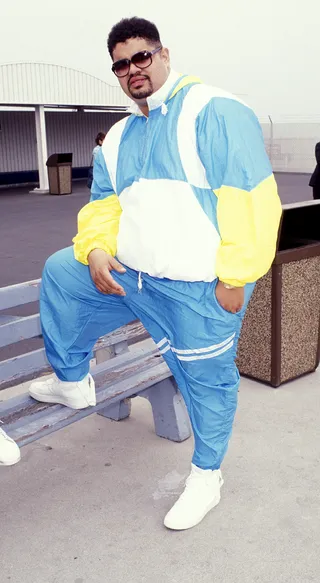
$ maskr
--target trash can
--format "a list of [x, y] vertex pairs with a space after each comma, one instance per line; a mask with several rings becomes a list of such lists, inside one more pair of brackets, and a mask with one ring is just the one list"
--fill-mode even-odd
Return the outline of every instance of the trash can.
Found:
[[71, 194], [72, 190], [72, 153], [57, 153], [50, 155], [46, 163], [48, 170], [49, 190], [50, 194], [59, 195]]
[[283, 205], [283, 213], [278, 240], [276, 257], [268, 274], [257, 283], [245, 317], [239, 343], [238, 366], [241, 374], [276, 387], [284, 383], [316, 370], [320, 359], [320, 201], [310, 201], [295, 204]]

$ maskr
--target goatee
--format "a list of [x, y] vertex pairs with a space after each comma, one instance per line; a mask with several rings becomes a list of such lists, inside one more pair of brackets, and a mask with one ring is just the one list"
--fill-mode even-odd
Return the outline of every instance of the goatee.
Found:
[[136, 88], [131, 86], [131, 82], [134, 77], [131, 77], [128, 84], [128, 89], [131, 95], [134, 99], [145, 99], [151, 95], [152, 95], [153, 91], [153, 87], [151, 82], [149, 78], [145, 77], [144, 85], [147, 84], [147, 88]]

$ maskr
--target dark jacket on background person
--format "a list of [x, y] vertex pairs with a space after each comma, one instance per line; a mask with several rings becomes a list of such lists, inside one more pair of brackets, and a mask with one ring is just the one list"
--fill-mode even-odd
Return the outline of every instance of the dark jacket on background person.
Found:
[[313, 188], [313, 195], [314, 199], [320, 199], [320, 143], [319, 141], [316, 145], [315, 150], [315, 155], [317, 164], [315, 169], [310, 179], [309, 186]]

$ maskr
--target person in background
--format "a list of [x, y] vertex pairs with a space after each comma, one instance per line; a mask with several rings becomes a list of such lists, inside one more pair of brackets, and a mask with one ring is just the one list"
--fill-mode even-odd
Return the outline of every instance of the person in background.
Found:
[[21, 458], [20, 454], [20, 450], [17, 444], [6, 434], [4, 430], [0, 428], [0, 465], [8, 466], [13, 465], [19, 462]]
[[318, 142], [315, 147], [316, 168], [315, 169], [311, 177], [309, 184], [309, 186], [313, 188], [313, 198], [316, 200], [320, 199], [320, 142]]
[[95, 140], [96, 145], [93, 150], [92, 153], [92, 164], [93, 166], [96, 157], [102, 145], [106, 135], [104, 132], [99, 132], [96, 137]]
[[60, 403], [78, 409], [96, 404], [94, 382], [89, 370], [92, 348], [99, 337], [139, 317], [153, 338], [170, 369], [185, 400], [193, 428], [195, 443], [190, 474], [184, 491], [163, 522], [168, 529], [181, 530], [196, 526], [219, 502], [223, 481], [220, 468], [227, 450], [236, 410], [240, 378], [235, 362], [237, 345], [243, 318], [256, 281], [268, 272], [274, 258], [282, 209], [259, 123], [251, 108], [229, 93], [206, 85], [193, 76], [179, 74], [171, 68], [169, 50], [162, 45], [158, 29], [153, 23], [141, 18], [129, 18], [117, 23], [110, 32], [108, 46], [114, 72], [124, 93], [133, 100], [132, 113], [111, 127], [96, 157], [90, 203], [80, 211], [74, 246], [60, 251], [48, 259], [43, 273], [40, 308], [42, 327], [47, 356], [55, 372], [56, 377], [32, 383], [30, 395], [39, 401]]
[[95, 139], [96, 145], [93, 150], [89, 169], [88, 174], [87, 182], [87, 186], [90, 190], [91, 189], [93, 180], [93, 168], [95, 160], [100, 150], [106, 135], [104, 132], [99, 132], [96, 137]]

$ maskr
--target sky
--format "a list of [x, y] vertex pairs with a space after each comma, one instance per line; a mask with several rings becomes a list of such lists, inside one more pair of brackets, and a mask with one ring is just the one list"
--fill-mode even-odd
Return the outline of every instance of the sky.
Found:
[[163, 44], [170, 49], [172, 67], [179, 72], [200, 76], [203, 81], [236, 94], [253, 107], [259, 116], [271, 116], [276, 119], [280, 117], [299, 121], [320, 116], [320, 35], [319, 31], [320, 13], [320, 0], [163, 0], [148, 2], [142, 0], [110, 2], [106, 0], [56, 0], [52, 3], [45, 0], [12, 0], [1, 5], [0, 63], [23, 62], [46, 62], [78, 69], [96, 76], [115, 86], [118, 82], [110, 70], [111, 64], [107, 49], [107, 38], [110, 28], [123, 17], [138, 16], [152, 20], [158, 26]]

